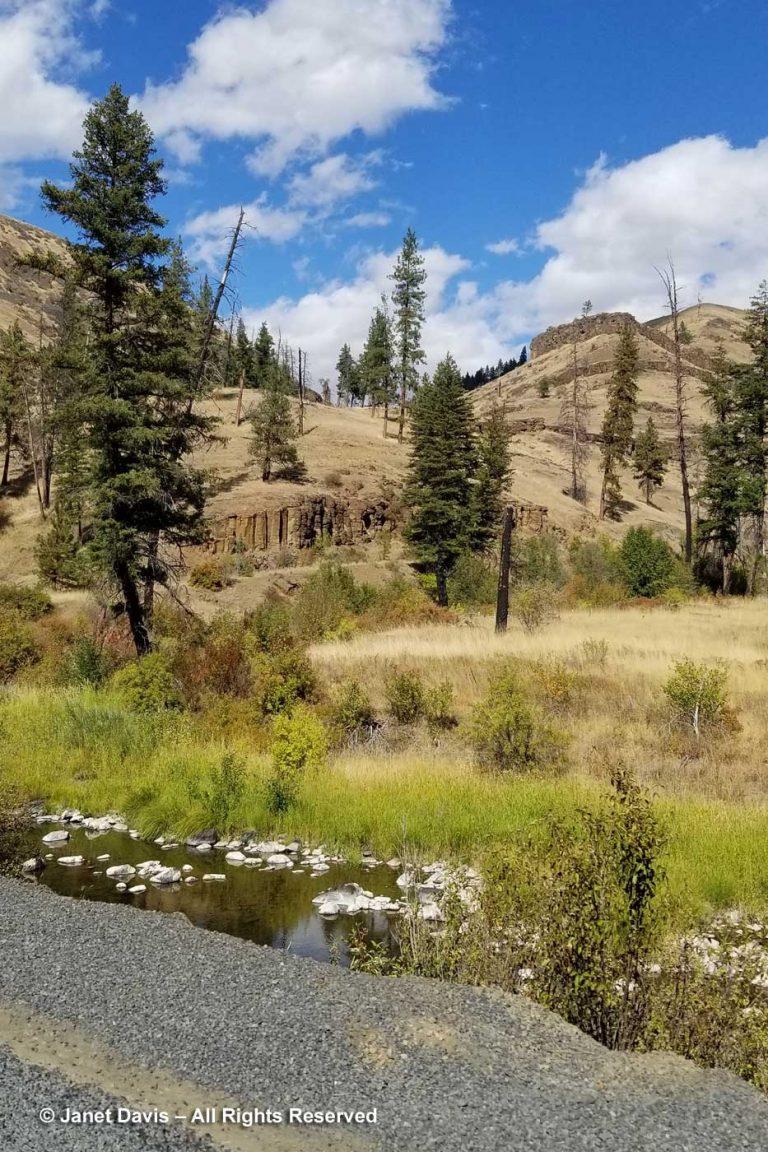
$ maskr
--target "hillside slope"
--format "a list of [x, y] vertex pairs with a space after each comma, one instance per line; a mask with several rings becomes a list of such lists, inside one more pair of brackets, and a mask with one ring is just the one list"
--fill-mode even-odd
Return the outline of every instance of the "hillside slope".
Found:
[[[218, 476], [208, 512], [213, 522], [296, 508], [313, 499], [356, 508], [389, 498], [401, 484], [407, 467], [408, 444], [397, 443], [395, 422], [385, 439], [381, 413], [372, 419], [370, 409], [338, 409], [310, 403], [300, 449], [307, 471], [301, 484], [278, 479], [265, 485], [249, 452], [249, 423], [235, 424], [236, 394], [224, 391], [209, 402], [209, 411], [218, 417], [220, 440], [197, 461]], [[533, 342], [534, 356], [528, 364], [475, 392], [471, 397], [481, 418], [493, 401], [502, 400], [511, 430], [514, 472], [509, 489], [510, 499], [548, 508], [549, 523], [565, 532], [604, 530], [617, 535], [633, 524], [650, 524], [675, 541], [682, 530], [682, 499], [672, 459], [665, 485], [649, 507], [642, 501], [630, 469], [622, 477], [626, 506], [622, 523], [598, 525], [599, 445], [592, 443], [587, 471], [588, 497], [585, 507], [568, 497], [569, 441], [560, 428], [561, 395], [573, 376], [572, 328], [550, 329]], [[0, 215], [0, 328], [18, 319], [30, 337], [55, 330], [60, 288], [52, 276], [18, 266], [17, 259], [36, 248], [62, 254], [63, 240], [45, 231]], [[707, 415], [700, 387], [703, 368], [719, 341], [736, 361], [749, 358], [742, 336], [744, 312], [724, 305], [702, 304], [682, 313], [692, 341], [686, 350], [688, 417], [692, 436], [691, 477], [695, 486], [699, 466], [695, 450], [695, 432]], [[638, 429], [652, 415], [673, 455], [674, 451], [674, 391], [668, 317], [637, 326], [641, 366]], [[0, 578], [34, 578], [34, 541], [41, 525], [32, 488], [17, 466], [12, 491], [4, 506], [11, 523], [3, 535], [0, 551]], [[592, 317], [584, 333], [578, 332], [578, 359], [590, 396], [589, 433], [598, 437], [622, 316]], [[246, 410], [255, 397], [246, 393]]]

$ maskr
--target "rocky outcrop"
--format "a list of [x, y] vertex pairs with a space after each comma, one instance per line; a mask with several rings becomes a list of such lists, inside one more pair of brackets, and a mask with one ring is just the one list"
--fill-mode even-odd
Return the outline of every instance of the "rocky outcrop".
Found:
[[227, 553], [242, 547], [249, 551], [272, 551], [282, 548], [306, 549], [322, 542], [344, 545], [367, 542], [373, 539], [382, 531], [397, 526], [387, 501], [368, 502], [318, 495], [305, 497], [292, 506], [233, 515], [211, 522], [208, 548], [215, 554]]
[[[610, 312], [577, 319], [569, 323], [548, 328], [545, 332], [534, 338], [530, 347], [531, 358], [535, 359], [547, 353], [574, 343], [578, 344], [601, 335], [618, 335], [627, 324], [634, 328], [639, 335], [673, 356], [676, 349], [673, 340], [655, 324], [644, 324], [637, 321], [631, 314], [622, 312]], [[682, 353], [688, 374], [700, 375], [702, 371], [711, 371], [711, 361], [706, 352], [689, 345], [683, 345]], [[605, 365], [593, 364], [590, 375], [612, 370], [612, 362]], [[652, 365], [644, 364], [645, 368], [656, 367], [667, 368], [666, 364]]]

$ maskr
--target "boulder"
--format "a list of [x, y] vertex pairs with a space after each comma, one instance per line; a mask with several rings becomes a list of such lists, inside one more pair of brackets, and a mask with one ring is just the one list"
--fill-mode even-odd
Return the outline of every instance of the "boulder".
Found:
[[219, 832], [214, 828], [209, 828], [187, 838], [185, 842], [187, 847], [196, 848], [204, 844], [211, 847], [217, 844], [221, 839]]
[[246, 860], [245, 854], [238, 850], [228, 851], [225, 857], [226, 862], [233, 864], [243, 864]]
[[318, 908], [318, 915], [329, 918], [338, 916], [340, 910], [338, 905], [331, 901], [324, 901]]
[[196, 845], [195, 850], [201, 853], [206, 853], [211, 852], [212, 848], [211, 844], [204, 842]]
[[84, 857], [80, 855], [76, 855], [72, 856], [63, 856], [58, 858], [57, 863], [64, 866], [76, 867], [82, 866], [84, 862]]
[[107, 877], [112, 879], [123, 880], [133, 877], [136, 873], [136, 868], [128, 864], [114, 865], [106, 870]]
[[428, 922], [442, 922], [445, 918], [443, 913], [438, 904], [433, 902], [433, 903], [424, 904], [420, 905], [418, 912], [419, 919]]
[[291, 854], [296, 854], [300, 853], [302, 848], [302, 844], [300, 840], [295, 840], [286, 845], [284, 851]]
[[46, 866], [45, 861], [39, 857], [34, 857], [27, 860], [22, 864], [22, 871], [29, 873], [37, 873], [42, 871]]
[[246, 850], [249, 854], [255, 854], [266, 858], [275, 854], [282, 854], [284, 849], [284, 845], [275, 841], [265, 841], [263, 842], [251, 843], [247, 845]]
[[130, 894], [135, 895], [145, 893], [147, 890], [146, 886], [142, 884], [131, 886], [128, 890]]
[[267, 864], [275, 868], [289, 868], [293, 867], [293, 863], [289, 856], [284, 853], [277, 852], [271, 855], [267, 859]]
[[415, 878], [414, 874], [408, 871], [404, 871], [396, 880], [397, 887], [404, 891], [414, 886], [415, 882]]
[[42, 838], [42, 842], [46, 844], [53, 844], [67, 841], [70, 837], [69, 831], [64, 829], [59, 829], [48, 833]]
[[150, 878], [152, 883], [158, 885], [166, 885], [180, 882], [181, 878], [181, 872], [177, 869], [170, 867], [164, 867], [153, 873]]
[[84, 818], [81, 812], [76, 809], [65, 809], [61, 815], [62, 822], [76, 824], [82, 823]]

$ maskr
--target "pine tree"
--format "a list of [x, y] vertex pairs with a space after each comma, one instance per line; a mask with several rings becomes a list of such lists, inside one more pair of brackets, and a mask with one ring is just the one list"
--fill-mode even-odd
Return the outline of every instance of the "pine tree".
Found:
[[528, 353], [527, 346], [524, 345], [521, 352], [520, 356], [517, 362], [517, 366], [522, 366], [526, 364], [528, 360]]
[[646, 427], [636, 438], [633, 457], [634, 475], [647, 504], [651, 504], [651, 498], [655, 489], [662, 486], [667, 468], [667, 453], [662, 444], [653, 420], [649, 417]]
[[627, 324], [621, 332], [614, 360], [612, 376], [608, 388], [607, 405], [602, 424], [602, 441], [601, 448], [603, 475], [599, 512], [599, 520], [607, 516], [614, 519], [619, 517], [622, 495], [618, 469], [627, 463], [631, 452], [638, 391], [637, 378], [639, 359], [636, 337], [632, 328]]
[[698, 494], [704, 513], [698, 522], [697, 541], [700, 547], [708, 545], [712, 546], [721, 565], [723, 593], [729, 593], [733, 559], [739, 544], [741, 516], [745, 506], [744, 492], [746, 476], [738, 406], [737, 385], [738, 369], [728, 362], [721, 347], [715, 359], [714, 373], [703, 387], [715, 419], [714, 423], [706, 425], [701, 429], [701, 449], [704, 462], [704, 475]]
[[413, 401], [411, 420], [411, 450], [405, 500], [412, 513], [406, 532], [420, 562], [435, 573], [438, 604], [447, 605], [447, 578], [455, 562], [469, 544], [471, 526], [469, 513], [473, 477], [476, 471], [473, 417], [469, 400], [462, 387], [461, 374], [450, 354], [438, 365], [433, 380], [424, 380]]
[[248, 335], [244, 321], [240, 317], [237, 324], [233, 352], [233, 366], [235, 377], [239, 385], [242, 380], [245, 388], [253, 388], [258, 387], [258, 378], [257, 365], [254, 346]]
[[253, 352], [255, 372], [255, 387], [262, 388], [267, 385], [274, 368], [275, 354], [274, 341], [266, 322], [262, 322], [253, 347]]
[[368, 337], [361, 356], [359, 365], [361, 380], [361, 386], [365, 394], [370, 396], [374, 412], [379, 405], [384, 405], [384, 436], [387, 432], [388, 408], [396, 393], [391, 324], [384, 306], [377, 308], [370, 324]]
[[751, 301], [745, 333], [745, 339], [753, 354], [752, 363], [736, 373], [735, 379], [740, 420], [745, 472], [744, 485], [744, 513], [751, 522], [751, 547], [752, 559], [749, 575], [749, 592], [754, 595], [765, 563], [765, 516], [768, 491], [768, 445], [765, 440], [768, 433], [768, 282], [763, 281]]
[[415, 232], [409, 227], [404, 238], [401, 251], [391, 278], [395, 282], [392, 294], [400, 409], [398, 427], [398, 440], [402, 443], [404, 432], [405, 410], [408, 397], [416, 391], [419, 381], [419, 365], [425, 361], [425, 354], [421, 346], [421, 330], [424, 320], [426, 270]]
[[357, 399], [359, 390], [357, 381], [358, 367], [347, 342], [341, 349], [336, 365], [337, 373], [337, 396], [339, 405], [349, 405]]
[[480, 429], [477, 438], [477, 468], [474, 479], [470, 509], [470, 546], [473, 551], [486, 551], [496, 539], [501, 522], [504, 503], [504, 492], [511, 474], [509, 435], [502, 406], [494, 403]]
[[131, 111], [128, 98], [117, 85], [86, 114], [83, 148], [74, 154], [67, 188], [44, 182], [42, 192], [45, 207], [76, 226], [80, 239], [67, 246], [79, 284], [91, 294], [88, 360], [83, 376], [83, 422], [93, 463], [90, 480], [91, 526], [90, 553], [95, 567], [119, 589], [138, 654], [151, 651], [151, 615], [155, 581], [166, 579], [169, 571], [163, 548], [201, 540], [204, 478], [187, 463], [191, 450], [209, 434], [210, 423], [193, 408], [199, 394], [193, 346], [194, 316], [177, 257], [164, 267], [171, 245], [161, 234], [164, 222], [151, 203], [165, 192], [161, 161], [155, 155], [152, 133], [140, 112]]
[[273, 471], [277, 464], [290, 471], [300, 467], [297, 447], [298, 431], [284, 379], [276, 374], [262, 391], [262, 396], [256, 408], [249, 414], [253, 435], [251, 451], [261, 468], [262, 480], [268, 482], [272, 479]]

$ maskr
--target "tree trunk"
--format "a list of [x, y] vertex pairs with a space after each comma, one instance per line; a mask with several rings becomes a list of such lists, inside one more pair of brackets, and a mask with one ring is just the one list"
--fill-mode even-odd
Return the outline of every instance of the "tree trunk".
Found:
[[140, 599], [136, 582], [126, 564], [117, 564], [115, 568], [115, 574], [121, 589], [131, 632], [136, 651], [139, 657], [149, 654], [152, 650], [152, 645], [146, 623], [145, 613]]
[[604, 520], [606, 507], [606, 492], [607, 484], [608, 466], [604, 467], [599, 506], [599, 513], [598, 517], [599, 521]]
[[435, 568], [436, 584], [436, 593], [437, 603], [441, 606], [448, 607], [447, 574], [444, 564], [438, 561]]
[[722, 584], [722, 589], [723, 595], [729, 595], [731, 586], [732, 564], [732, 555], [724, 553], [722, 560], [722, 569], [723, 573]]
[[12, 439], [13, 431], [12, 424], [9, 420], [5, 426], [5, 438], [4, 461], [2, 475], [0, 482], [0, 486], [4, 487], [8, 485]]
[[245, 382], [245, 373], [241, 372], [240, 377], [238, 398], [236, 412], [236, 427], [239, 427], [241, 422], [243, 397]]
[[151, 626], [154, 610], [155, 588], [157, 572], [157, 561], [159, 550], [159, 532], [155, 531], [151, 536], [148, 547], [148, 555], [144, 588], [143, 608], [146, 622]]
[[[387, 401], [384, 406], [383, 434], [383, 436], [386, 440], [387, 435], [389, 416], [389, 405]], [[398, 439], [400, 442], [401, 438], [400, 432], [398, 435]]]
[[684, 552], [686, 564], [690, 566], [692, 562], [693, 536], [692, 510], [687, 461], [687, 448], [685, 424], [685, 376], [682, 359], [678, 296], [674, 266], [670, 259], [668, 268], [657, 272], [666, 290], [668, 305], [672, 322], [674, 350], [675, 402], [677, 445], [684, 507], [685, 535]]
[[404, 437], [405, 410], [406, 406], [406, 390], [405, 373], [403, 373], [400, 390], [400, 405], [398, 421], [398, 442], [402, 444]]
[[509, 603], [509, 583], [512, 533], [515, 527], [515, 516], [513, 507], [509, 507], [505, 510], [503, 524], [498, 582], [495, 629], [497, 633], [506, 632], [508, 623]]

